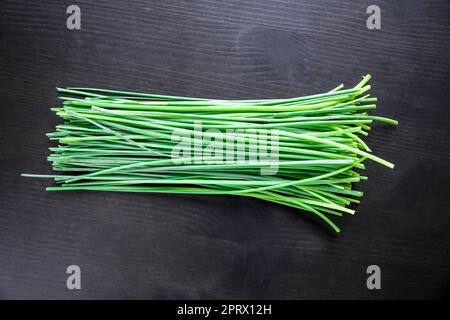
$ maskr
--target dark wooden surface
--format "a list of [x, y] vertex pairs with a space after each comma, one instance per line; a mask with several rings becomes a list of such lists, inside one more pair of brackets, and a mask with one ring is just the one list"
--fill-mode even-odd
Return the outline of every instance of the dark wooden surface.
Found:
[[[1, 181], [0, 188], [0, 298], [259, 298], [291, 299], [316, 298], [395, 299], [448, 297], [450, 286], [449, 180], [450, 116], [449, 90], [450, 72], [450, 1], [375, 1], [381, 8], [381, 30], [366, 29], [366, 9], [373, 1], [276, 0], [228, 1], [40, 1], [2, 0], [0, 4], [0, 144]], [[396, 164], [394, 171], [368, 162], [368, 180], [358, 186], [366, 194], [355, 216], [337, 220], [344, 232], [337, 238], [299, 211], [256, 200], [230, 197], [184, 196], [83, 192], [45, 193], [46, 181], [18, 177], [21, 172], [51, 172], [46, 158], [50, 144], [45, 136], [59, 121], [49, 108], [58, 104], [55, 86], [93, 86], [169, 94], [241, 99], [288, 97], [329, 90], [341, 82], [351, 86], [369, 71], [373, 76], [373, 93], [381, 99], [376, 113], [398, 119], [401, 125], [395, 129], [377, 124], [367, 140], [377, 154]], [[366, 267], [372, 264], [380, 265], [382, 272], [382, 290], [370, 292], [366, 287]], [[82, 271], [82, 290], [66, 290], [66, 266], [78, 264]], [[81, 31], [69, 31], [66, 27], [66, 7], [77, 3], [81, 9]]]

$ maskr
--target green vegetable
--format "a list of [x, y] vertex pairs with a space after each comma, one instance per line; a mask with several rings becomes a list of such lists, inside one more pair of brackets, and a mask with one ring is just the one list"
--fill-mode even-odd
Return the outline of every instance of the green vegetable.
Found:
[[352, 203], [359, 203], [362, 192], [352, 190], [352, 184], [368, 178], [356, 171], [364, 168], [363, 160], [370, 159], [391, 169], [395, 165], [372, 154], [362, 137], [367, 136], [373, 120], [398, 125], [396, 120], [370, 115], [366, 111], [376, 108], [376, 99], [368, 95], [370, 75], [366, 75], [354, 88], [344, 90], [342, 85], [326, 93], [287, 99], [245, 100], [227, 100], [192, 98], [89, 88], [58, 88], [58, 92], [71, 95], [59, 97], [64, 101], [61, 107], [52, 109], [65, 123], [56, 126], [56, 132], [47, 134], [50, 139], [59, 141], [59, 146], [49, 148], [52, 152], [48, 159], [59, 174], [48, 175], [22, 174], [28, 177], [54, 178], [58, 185], [46, 188], [51, 191], [62, 190], [83, 190], [236, 195], [253, 197], [301, 209], [319, 217], [337, 232], [341, 231], [329, 217], [355, 213], [347, 207]]

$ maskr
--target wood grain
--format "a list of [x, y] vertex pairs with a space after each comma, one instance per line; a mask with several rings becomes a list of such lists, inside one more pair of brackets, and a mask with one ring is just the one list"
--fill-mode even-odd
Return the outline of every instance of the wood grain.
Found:
[[[82, 30], [70, 31], [65, 26], [67, 2], [4, 0], [0, 2], [0, 93], [2, 97], [0, 112], [1, 173], [0, 194], [0, 298], [87, 298], [193, 298], [312, 299], [316, 298], [393, 299], [448, 298], [450, 279], [449, 193], [445, 186], [449, 180], [450, 119], [448, 94], [450, 75], [450, 4], [447, 0], [377, 1], [382, 13], [381, 31], [366, 29], [366, 8], [372, 1], [255, 0], [243, 1], [143, 1], [77, 1], [82, 13]], [[366, 171], [370, 179], [360, 186], [365, 195], [356, 215], [338, 220], [344, 234], [336, 238], [302, 212], [252, 199], [233, 197], [185, 196], [82, 192], [48, 193], [44, 191], [47, 181], [19, 178], [21, 172], [51, 172], [46, 158], [50, 144], [44, 133], [52, 131], [58, 120], [48, 109], [57, 104], [55, 86], [90, 86], [170, 94], [235, 99], [289, 97], [328, 90], [340, 83], [352, 85], [365, 73], [373, 74], [373, 93], [381, 99], [376, 113], [400, 120], [400, 126], [394, 129], [381, 125], [376, 125], [367, 140], [377, 154], [397, 164], [393, 172], [371, 163]], [[77, 263], [82, 268], [82, 291], [70, 291], [65, 288], [66, 266]], [[382, 268], [382, 291], [369, 291], [366, 287], [366, 267], [373, 263]]]

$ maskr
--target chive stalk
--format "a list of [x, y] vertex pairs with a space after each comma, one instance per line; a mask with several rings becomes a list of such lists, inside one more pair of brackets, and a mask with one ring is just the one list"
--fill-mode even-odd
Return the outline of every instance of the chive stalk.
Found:
[[[47, 134], [50, 139], [58, 141], [58, 145], [50, 148], [51, 154], [48, 158], [56, 174], [21, 174], [26, 177], [53, 178], [58, 185], [48, 187], [47, 191], [82, 190], [127, 192], [171, 193], [248, 196], [296, 208], [310, 213], [323, 221], [335, 232], [341, 231], [330, 217], [355, 213], [347, 206], [360, 202], [361, 192], [353, 189], [355, 184], [368, 178], [358, 173], [365, 168], [363, 162], [368, 159], [392, 169], [395, 165], [374, 155], [363, 139], [367, 135], [373, 120], [397, 126], [397, 121], [384, 117], [369, 115], [368, 111], [376, 108], [377, 99], [369, 95], [371, 75], [367, 75], [354, 87], [345, 90], [341, 84], [329, 92], [286, 99], [230, 100], [185, 97], [81, 87], [57, 88], [63, 102], [61, 107], [51, 108], [65, 123], [56, 126], [56, 132]], [[175, 160], [172, 154], [180, 144], [174, 137], [174, 132], [196, 137], [198, 143]], [[261, 141], [263, 132], [265, 139], [276, 139], [277, 158], [261, 158], [262, 152], [267, 156], [268, 149], [251, 149]], [[232, 141], [231, 161], [225, 158], [229, 148], [211, 149], [211, 141], [222, 141]], [[263, 170], [273, 169], [275, 165], [276, 171], [263, 175]], [[196, 154], [199, 150], [204, 153], [210, 148], [207, 154]], [[240, 145], [241, 149], [235, 150], [234, 145]], [[200, 122], [202, 130], [196, 130]], [[225, 157], [221, 161], [217, 155]]]

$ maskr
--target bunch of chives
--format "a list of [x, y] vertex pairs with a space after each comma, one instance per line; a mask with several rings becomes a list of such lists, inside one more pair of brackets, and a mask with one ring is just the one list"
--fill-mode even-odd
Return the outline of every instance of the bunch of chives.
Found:
[[[364, 168], [363, 160], [369, 159], [392, 169], [393, 164], [372, 154], [362, 137], [367, 136], [371, 124], [374, 120], [396, 125], [396, 120], [370, 115], [366, 111], [376, 108], [376, 99], [368, 95], [370, 75], [366, 75], [355, 88], [343, 89], [343, 85], [325, 93], [286, 99], [244, 100], [226, 100], [171, 96], [88, 88], [69, 87], [56, 89], [62, 94], [63, 106], [51, 109], [65, 121], [56, 127], [56, 132], [47, 134], [51, 140], [58, 140], [59, 146], [49, 148], [53, 152], [48, 158], [57, 174], [51, 175], [22, 174], [29, 177], [53, 178], [58, 185], [46, 188], [50, 191], [61, 190], [83, 190], [196, 194], [217, 194], [249, 196], [297, 208], [311, 213], [324, 221], [336, 232], [341, 231], [329, 217], [355, 213], [348, 206], [352, 203], [358, 203], [363, 193], [352, 189], [352, 185], [367, 178], [356, 171]], [[204, 130], [228, 131], [235, 141], [253, 141], [259, 130], [272, 130], [270, 134], [276, 134], [278, 151], [276, 174], [261, 175], [261, 168], [270, 164], [259, 161], [229, 162], [220, 163], [191, 155], [181, 157], [179, 162], [174, 163], [173, 152], [178, 142], [173, 139], [174, 131], [189, 134], [200, 121]], [[211, 134], [203, 131], [198, 134], [203, 137]], [[244, 154], [251, 147], [244, 144]]]

